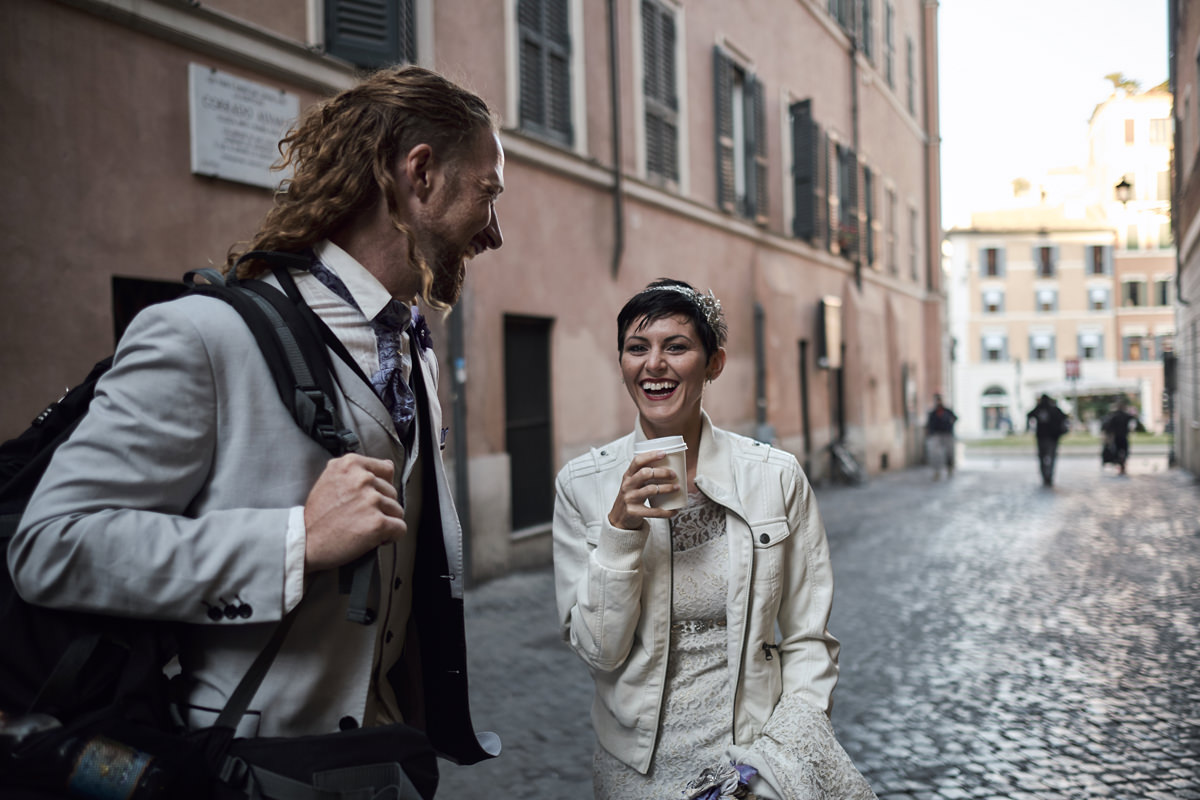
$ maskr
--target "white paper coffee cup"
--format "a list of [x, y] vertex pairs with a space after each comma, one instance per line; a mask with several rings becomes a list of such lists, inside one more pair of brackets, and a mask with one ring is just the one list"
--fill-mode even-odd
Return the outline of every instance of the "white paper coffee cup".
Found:
[[681, 436], [668, 436], [636, 443], [634, 447], [635, 455], [661, 450], [665, 456], [653, 464], [666, 466], [675, 472], [678, 487], [677, 491], [650, 496], [649, 501], [652, 507], [666, 509], [678, 509], [686, 506], [687, 500], [686, 444]]

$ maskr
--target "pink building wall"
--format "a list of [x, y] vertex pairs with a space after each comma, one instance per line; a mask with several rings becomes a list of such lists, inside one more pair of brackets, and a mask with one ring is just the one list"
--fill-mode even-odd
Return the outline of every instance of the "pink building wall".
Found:
[[[807, 460], [814, 480], [828, 472], [823, 447], [839, 434], [831, 390], [832, 373], [814, 366], [818, 299], [829, 294], [842, 298], [846, 347], [844, 412], [847, 443], [870, 471], [902, 467], [918, 457], [916, 420], [941, 382], [943, 351], [936, 176], [936, 51], [936, 4], [920, 0], [896, 2], [896, 89], [887, 89], [882, 77], [882, 4], [875, 4], [874, 64], [859, 54], [852, 70], [850, 40], [817, 0], [682, 3], [688, 156], [684, 190], [664, 188], [642, 176], [635, 100], [634, 0], [617, 1], [624, 240], [618, 273], [612, 275], [615, 241], [607, 13], [605, 3], [573, 2], [569, 8], [582, 15], [583, 148], [551, 146], [522, 131], [510, 107], [512, 2], [417, 0], [432, 36], [417, 59], [471, 86], [503, 115], [507, 189], [498, 207], [506, 246], [470, 263], [465, 299], [456, 310], [465, 335], [465, 431], [469, 497], [458, 500], [471, 519], [471, 556], [476, 578], [549, 558], [546, 530], [514, 535], [508, 520], [511, 465], [506, 451], [504, 335], [506, 314], [551, 319], [553, 466], [630, 430], [634, 416], [616, 365], [615, 313], [630, 295], [658, 276], [680, 277], [721, 297], [730, 326], [729, 365], [705, 399], [718, 425], [751, 435], [757, 428], [755, 305], [764, 311], [765, 418], [778, 445]], [[115, 275], [171, 281], [195, 266], [222, 264], [229, 244], [249, 237], [272, 200], [270, 191], [190, 174], [187, 64], [196, 62], [298, 94], [303, 107], [352, 80], [353, 69], [310, 48], [307, 3], [220, 0], [192, 10], [151, 0], [130, 18], [106, 0], [13, 1], [0, 36], [0, 84], [7, 120], [0, 128], [0, 161], [9, 184], [0, 196], [0, 239], [7, 256], [0, 365], [10, 390], [0, 397], [0, 437], [16, 435], [43, 406], [113, 349], [110, 280]], [[817, 122], [844, 145], [855, 145], [860, 161], [875, 173], [876, 260], [857, 271], [851, 261], [790, 234], [787, 104], [811, 97]], [[712, 48], [718, 44], [740, 53], [765, 86], [769, 210], [764, 228], [716, 209]], [[456, 401], [446, 343], [452, 320], [433, 322], [443, 359], [441, 397], [448, 414]], [[897, 270], [888, 267], [885, 187], [897, 194]], [[917, 42], [917, 104], [906, 110], [906, 37]], [[228, 32], [205, 44], [191, 41], [189, 16]], [[165, 33], [148, 20], [164, 8], [184, 23]], [[264, 48], [226, 49], [239, 35], [261, 38]], [[903, 374], [917, 380], [916, 408], [906, 406]], [[808, 384], [809, 437], [803, 435], [801, 378]], [[909, 208], [918, 210], [917, 240], [910, 237]], [[799, 369], [800, 340], [808, 344], [805, 375]], [[913, 246], [919, 262], [915, 280], [909, 265]], [[857, 85], [857, 138], [851, 86]]]

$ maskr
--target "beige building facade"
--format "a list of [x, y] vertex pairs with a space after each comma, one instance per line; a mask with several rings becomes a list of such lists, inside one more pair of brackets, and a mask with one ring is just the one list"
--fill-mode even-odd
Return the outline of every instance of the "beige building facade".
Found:
[[[10, 389], [0, 401], [1, 436], [14, 436], [53, 398], [112, 350], [114, 333], [133, 309], [160, 295], [189, 268], [222, 264], [229, 245], [249, 238], [271, 202], [271, 188], [240, 173], [264, 157], [246, 138], [269, 128], [289, 102], [301, 109], [352, 83], [358, 68], [407, 60], [437, 69], [477, 90], [501, 116], [507, 189], [497, 209], [506, 244], [470, 264], [465, 299], [433, 332], [443, 362], [441, 396], [450, 430], [445, 451], [468, 535], [471, 575], [481, 578], [548, 560], [554, 472], [570, 457], [629, 431], [635, 416], [617, 370], [615, 316], [627, 297], [658, 276], [679, 277], [720, 297], [731, 329], [728, 366], [705, 400], [716, 424], [774, 442], [799, 456], [818, 481], [830, 472], [827, 444], [840, 439], [870, 472], [901, 467], [920, 459], [922, 410], [947, 382], [938, 225], [937, 3], [932, 0], [755, 0], [739, 3], [662, 0], [406, 0], [366, 3], [217, 0], [194, 6], [161, 0], [11, 0], [0, 43], [6, 123], [0, 130], [0, 153], [8, 183], [0, 201], [0, 230], [6, 254], [2, 364]], [[214, 132], [200, 123], [215, 114], [223, 127]], [[844, 346], [823, 352], [836, 333]]]
[[1049, 394], [1072, 412], [1077, 396], [1136, 389], [1136, 382], [1119, 381], [1115, 330], [1112, 232], [1104, 227], [1068, 223], [1059, 207], [1038, 208], [973, 215], [971, 228], [951, 230], [948, 235], [952, 253], [951, 330], [955, 340], [954, 401], [959, 420], [957, 432], [964, 437], [998, 436], [1025, 430], [1025, 416], [1043, 393]]
[[1175, 331], [1173, 281], [1174, 246], [1170, 228], [1171, 96], [1164, 86], [1140, 92], [1118, 88], [1096, 107], [1088, 126], [1088, 154], [1079, 167], [1065, 167], [1033, 180], [1014, 181], [1014, 194], [1006, 207], [973, 213], [971, 226], [951, 231], [951, 331], [956, 341], [955, 396], [964, 436], [992, 436], [1025, 429], [1025, 415], [1042, 392], [1053, 396], [1079, 422], [1096, 431], [1103, 417], [1122, 395], [1132, 403], [1146, 429], [1165, 430], [1163, 354], [1172, 349]]

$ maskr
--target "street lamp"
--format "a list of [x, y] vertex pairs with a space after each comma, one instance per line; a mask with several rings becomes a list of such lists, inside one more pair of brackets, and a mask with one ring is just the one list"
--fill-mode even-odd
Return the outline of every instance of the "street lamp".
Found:
[[1121, 180], [1115, 187], [1115, 197], [1124, 207], [1132, 197], [1133, 191], [1133, 185], [1123, 176]]
[[[1116, 198], [1122, 205], [1122, 221], [1128, 225], [1128, 220], [1127, 203], [1133, 196], [1133, 184], [1123, 175], [1121, 181], [1114, 188]], [[1131, 238], [1127, 231], [1125, 246], [1128, 249], [1132, 249], [1136, 246], [1136, 242]], [[1136, 228], [1133, 232], [1133, 236], [1136, 237]]]

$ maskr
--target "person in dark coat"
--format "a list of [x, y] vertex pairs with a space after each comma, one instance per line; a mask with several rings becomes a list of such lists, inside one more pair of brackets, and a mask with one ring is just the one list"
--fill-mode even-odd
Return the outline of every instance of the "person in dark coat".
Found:
[[1047, 394], [1042, 394], [1037, 404], [1027, 415], [1027, 426], [1035, 428], [1039, 464], [1044, 487], [1052, 486], [1059, 440], [1069, 429], [1068, 417]]
[[1106, 417], [1102, 423], [1101, 429], [1106, 435], [1102, 453], [1102, 463], [1115, 463], [1121, 475], [1126, 474], [1126, 464], [1129, 448], [1129, 431], [1137, 424], [1137, 417], [1128, 411], [1128, 401], [1124, 396], [1118, 400], [1117, 408]]
[[934, 471], [933, 476], [934, 481], [939, 480], [943, 467], [949, 477], [953, 475], [954, 465], [954, 425], [957, 419], [953, 411], [944, 405], [941, 394], [934, 394], [934, 407], [928, 414], [926, 428], [928, 455]]

